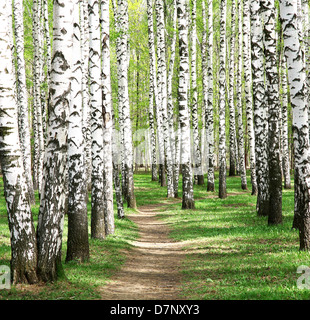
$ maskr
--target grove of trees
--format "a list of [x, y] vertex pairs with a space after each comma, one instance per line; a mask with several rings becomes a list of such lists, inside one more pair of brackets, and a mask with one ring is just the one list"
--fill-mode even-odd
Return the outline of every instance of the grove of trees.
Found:
[[[125, 207], [137, 209], [133, 172], [140, 166], [152, 171], [152, 179], [167, 189], [166, 198], [182, 197], [182, 209], [195, 209], [194, 184], [205, 185], [205, 192], [215, 192], [221, 200], [227, 197], [226, 176], [240, 175], [240, 189], [247, 190], [246, 169], [251, 174], [251, 194], [257, 197], [256, 214], [268, 217], [268, 225], [282, 223], [282, 188], [291, 188], [290, 174], [294, 175], [295, 206], [293, 227], [299, 231], [300, 250], [310, 250], [310, 216], [309, 73], [310, 69], [309, 32], [309, 3], [304, 0], [61, 0], [7, 0], [0, 3], [0, 157], [11, 240], [11, 266], [13, 283], [30, 283], [55, 281], [62, 270], [61, 253], [65, 215], [68, 215], [68, 237], [66, 261], [87, 261], [90, 255], [87, 207], [89, 195], [91, 208], [90, 237], [103, 240], [115, 231], [114, 219], [125, 217]], [[36, 229], [31, 209], [35, 202], [35, 191], [39, 194], [40, 207]], [[219, 188], [215, 191], [215, 173], [218, 169]], [[182, 183], [182, 194], [178, 189], [180, 178]], [[116, 201], [117, 215], [113, 214]]]

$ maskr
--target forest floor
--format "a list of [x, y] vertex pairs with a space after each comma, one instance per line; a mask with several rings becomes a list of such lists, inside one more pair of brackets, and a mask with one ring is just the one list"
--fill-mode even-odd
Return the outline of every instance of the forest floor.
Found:
[[150, 204], [139, 207], [138, 213], [133, 213], [127, 217], [135, 223], [139, 231], [139, 238], [132, 243], [133, 247], [128, 253], [126, 262], [118, 272], [109, 280], [107, 285], [102, 288], [102, 299], [107, 300], [173, 300], [184, 299], [181, 295], [181, 284], [182, 280], [181, 267], [185, 252], [182, 250], [183, 246], [182, 242], [173, 240], [169, 237], [170, 229], [167, 223], [158, 219], [158, 208], [165, 204], [158, 204], [154, 205]]

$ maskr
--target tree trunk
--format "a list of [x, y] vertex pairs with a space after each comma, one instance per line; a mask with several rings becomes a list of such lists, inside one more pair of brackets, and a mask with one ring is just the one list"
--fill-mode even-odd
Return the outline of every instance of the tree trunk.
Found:
[[257, 187], [255, 161], [255, 139], [254, 135], [253, 112], [252, 86], [251, 63], [250, 36], [250, 10], [249, 6], [250, 2], [249, 0], [244, 0], [243, 21], [243, 49], [245, 80], [245, 93], [246, 109], [247, 125], [249, 142], [250, 156], [250, 167], [252, 187], [252, 195], [257, 195]]
[[197, 75], [197, 41], [196, 12], [197, 8], [196, 0], [192, 0], [192, 11], [191, 28], [191, 32], [190, 37], [192, 42], [191, 49], [191, 95], [192, 93], [191, 102], [191, 107], [192, 125], [194, 150], [194, 178], [195, 184], [203, 185], [204, 179], [202, 171], [201, 146], [201, 141], [199, 133], [198, 118], [198, 98]]
[[75, 0], [73, 16], [74, 31], [72, 53], [73, 60], [72, 63], [71, 97], [68, 132], [68, 222], [68, 229], [67, 252], [66, 261], [76, 260], [82, 262], [87, 261], [89, 257], [88, 226], [87, 215], [87, 204], [88, 196], [85, 161], [84, 154], [85, 144], [82, 129], [82, 94], [81, 90], [82, 86], [81, 49], [80, 40], [80, 29], [79, 0]]
[[0, 72], [0, 157], [4, 186], [4, 193], [6, 201], [10, 233], [11, 235], [11, 272], [13, 284], [22, 283], [34, 283], [38, 281], [36, 272], [37, 264], [37, 247], [35, 233], [30, 205], [27, 185], [23, 165], [22, 153], [19, 140], [17, 109], [17, 105], [15, 93], [15, 76], [13, 68], [13, 60], [11, 46], [13, 40], [11, 31], [12, 7], [11, 1], [3, 1], [0, 6], [0, 23], [1, 27], [0, 34], [0, 59], [1, 59]]
[[88, 0], [89, 24], [89, 43], [90, 47], [89, 62], [90, 92], [91, 131], [92, 137], [92, 177], [91, 200], [91, 238], [103, 239], [105, 238], [104, 207], [104, 194], [103, 171], [104, 167], [103, 158], [103, 117], [102, 102], [101, 81], [100, 54], [101, 50], [100, 37], [99, 4], [97, 0]]
[[256, 145], [256, 165], [257, 185], [258, 189], [256, 209], [259, 216], [268, 216], [269, 210], [269, 184], [268, 173], [267, 150], [267, 145], [268, 127], [267, 116], [268, 108], [265, 97], [266, 93], [265, 85], [264, 62], [263, 29], [260, 0], [251, 1], [251, 11], [252, 29], [251, 36], [252, 58], [253, 99], [254, 113], [255, 147]]
[[293, 138], [294, 142], [295, 170], [294, 182], [295, 188], [295, 213], [294, 217], [295, 227], [299, 229], [300, 250], [310, 251], [310, 208], [309, 204], [310, 200], [310, 156], [309, 137], [308, 114], [304, 82], [305, 84], [306, 74], [304, 68], [304, 53], [301, 48], [298, 31], [297, 10], [297, 4], [296, 0], [280, 0], [280, 13], [283, 31], [284, 47], [284, 52], [287, 60], [288, 76], [291, 98], [291, 103], [293, 111]]
[[163, 139], [164, 143], [164, 163], [166, 167], [167, 181], [167, 197], [174, 197], [173, 179], [172, 162], [171, 143], [170, 141], [167, 108], [167, 79], [166, 58], [165, 37], [164, 14], [163, 2], [160, 0], [156, 0], [156, 6], [157, 28], [158, 38], [157, 42], [158, 48], [158, 83], [160, 94], [161, 99], [160, 108], [160, 114], [162, 118]]
[[215, 163], [214, 154], [214, 134], [213, 99], [213, 0], [208, 0], [208, 29], [209, 33], [208, 40], [209, 57], [208, 62], [208, 100], [207, 105], [208, 105], [206, 113], [206, 126], [208, 145], [208, 175], [207, 190], [212, 192], [215, 190], [214, 175], [214, 161]]
[[281, 66], [280, 70], [281, 78], [282, 93], [281, 97], [282, 107], [282, 151], [283, 155], [282, 159], [283, 165], [282, 164], [283, 169], [284, 183], [284, 189], [291, 189], [290, 166], [289, 152], [288, 141], [288, 93], [287, 74], [287, 70], [285, 58], [284, 53], [281, 56]]
[[232, 1], [231, 16], [231, 39], [230, 54], [229, 77], [229, 147], [230, 161], [229, 176], [236, 176], [236, 170], [237, 166], [236, 161], [237, 156], [236, 135], [235, 110], [234, 96], [235, 68], [235, 36], [236, 28], [235, 24], [236, 12], [236, 7], [235, 0]]
[[147, 3], [148, 27], [148, 38], [150, 66], [149, 75], [149, 119], [151, 139], [151, 148], [152, 162], [151, 166], [152, 174], [152, 181], [158, 181], [157, 162], [156, 141], [156, 137], [154, 117], [154, 101], [156, 109], [155, 86], [156, 77], [155, 54], [154, 34], [153, 17], [153, 0], [148, 0]]
[[31, 165], [31, 155], [30, 132], [28, 114], [28, 96], [26, 84], [26, 75], [24, 53], [24, 35], [23, 12], [23, 4], [21, 0], [14, 0], [14, 11], [15, 33], [16, 50], [17, 66], [17, 98], [18, 108], [19, 130], [19, 134], [23, 157], [23, 163], [28, 189], [29, 198], [31, 205], [35, 203], [34, 191], [32, 178]]
[[275, 14], [275, 4], [273, 0], [262, 0], [261, 3], [264, 16], [264, 35], [263, 39], [265, 51], [266, 75], [266, 98], [268, 110], [268, 161], [269, 183], [269, 194], [270, 198], [269, 205], [268, 224], [277, 224], [282, 223], [282, 177], [280, 155], [280, 130], [279, 126], [280, 112], [279, 89], [279, 81], [277, 67], [276, 25]]
[[188, 19], [187, 12], [188, 0], [177, 0], [178, 12], [178, 19], [179, 41], [179, 55], [180, 59], [179, 74], [179, 90], [178, 94], [179, 106], [180, 128], [181, 138], [181, 154], [182, 176], [182, 209], [194, 209], [193, 186], [190, 153], [190, 123], [188, 105], [188, 95], [189, 73], [188, 41]]
[[221, 4], [220, 33], [220, 42], [219, 65], [219, 198], [223, 199], [227, 197], [226, 182], [226, 132], [225, 128], [226, 104], [226, 44], [226, 16], [227, 0], [221, 0]]
[[133, 165], [132, 134], [128, 88], [128, 66], [129, 62], [128, 39], [128, 4], [127, 0], [118, 0], [118, 15], [117, 15], [119, 30], [120, 33], [117, 42], [117, 52], [118, 86], [118, 91], [119, 111], [122, 115], [123, 127], [122, 131], [124, 144], [124, 161], [125, 159], [124, 167], [126, 186], [126, 194], [127, 206], [130, 208], [136, 208], [136, 202], [134, 192]]
[[243, 119], [242, 96], [242, 80], [243, 52], [243, 40], [242, 36], [243, 32], [242, 13], [242, 0], [238, 0], [238, 5], [238, 62], [237, 77], [236, 81], [237, 111], [238, 137], [239, 162], [239, 167], [241, 179], [241, 186], [242, 190], [247, 190], [247, 181], [246, 173], [245, 154], [244, 134]]
[[112, 120], [112, 106], [111, 85], [110, 62], [110, 31], [109, 27], [110, 23], [109, 14], [109, 0], [101, 0], [101, 12], [102, 52], [102, 81], [103, 89], [102, 87], [103, 105], [103, 149], [104, 159], [103, 157], [104, 165], [104, 190], [105, 212], [105, 229], [106, 235], [113, 234], [115, 230], [114, 221], [113, 192], [113, 180], [112, 147], [112, 129], [113, 125]]
[[62, 236], [66, 201], [67, 151], [68, 128], [69, 103], [71, 96], [71, 75], [72, 45], [73, 25], [71, 16], [73, 11], [73, 1], [67, 1], [64, 3], [54, 2], [53, 15], [54, 26], [53, 39], [53, 53], [49, 101], [49, 113], [46, 150], [44, 166], [44, 179], [42, 183], [42, 195], [39, 214], [37, 231], [38, 249], [38, 274], [41, 280], [45, 282], [56, 280], [60, 272], [62, 272], [61, 259]]

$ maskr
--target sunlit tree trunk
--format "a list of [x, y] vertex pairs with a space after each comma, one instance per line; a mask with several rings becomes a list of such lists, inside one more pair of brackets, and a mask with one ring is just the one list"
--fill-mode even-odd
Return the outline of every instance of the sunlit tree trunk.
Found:
[[287, 60], [288, 76], [291, 98], [291, 103], [293, 111], [293, 121], [294, 157], [294, 170], [295, 206], [294, 223], [293, 227], [298, 228], [300, 241], [300, 250], [304, 250], [309, 251], [310, 247], [310, 160], [308, 114], [304, 83], [306, 78], [306, 74], [304, 68], [304, 55], [300, 43], [297, 16], [297, 4], [296, 0], [280, 0], [280, 15], [282, 24], [284, 44], [284, 52]]
[[281, 97], [282, 107], [282, 162], [284, 181], [284, 189], [291, 189], [290, 166], [289, 148], [288, 143], [288, 90], [287, 75], [287, 71], [286, 62], [284, 54], [282, 54], [280, 64], [281, 83], [282, 91]]
[[209, 0], [208, 3], [208, 54], [208, 94], [206, 116], [206, 130], [208, 145], [208, 172], [207, 176], [208, 178], [207, 187], [207, 191], [215, 191], [214, 172], [214, 161], [215, 163], [214, 154], [214, 118], [213, 114], [214, 110], [213, 99], [213, 35], [213, 0]]
[[250, 156], [250, 167], [252, 187], [252, 195], [257, 194], [257, 184], [255, 162], [255, 139], [254, 134], [253, 111], [252, 86], [251, 61], [250, 36], [250, 0], [244, 0], [243, 13], [243, 56], [245, 79], [245, 94], [246, 110], [247, 126], [249, 142]]
[[34, 188], [39, 190], [39, 193], [41, 193], [41, 188], [43, 164], [43, 154], [44, 150], [43, 139], [43, 135], [41, 95], [41, 82], [42, 78], [41, 59], [41, 19], [41, 2], [38, 0], [33, 0], [33, 44], [34, 48], [33, 59], [33, 133], [34, 137], [33, 170], [33, 178]]
[[179, 156], [177, 149], [176, 151], [178, 141], [177, 140], [174, 125], [174, 107], [172, 89], [173, 91], [173, 85], [172, 87], [173, 80], [175, 61], [176, 50], [177, 30], [176, 32], [177, 26], [177, 7], [176, 0], [173, 0], [173, 33], [171, 45], [169, 68], [167, 83], [167, 89], [168, 99], [167, 104], [169, 132], [171, 144], [171, 148], [173, 172], [173, 177], [174, 197], [177, 197], [178, 190], [179, 172], [179, 160], [175, 158]]
[[192, 124], [193, 138], [194, 164], [194, 178], [195, 184], [203, 185], [204, 181], [202, 170], [201, 144], [199, 131], [198, 120], [198, 98], [197, 75], [197, 34], [196, 17], [197, 5], [196, 0], [192, 0], [192, 13], [190, 39], [191, 37], [191, 108]]
[[149, 74], [149, 119], [151, 139], [151, 148], [152, 162], [151, 166], [152, 174], [152, 181], [158, 181], [157, 162], [156, 139], [155, 125], [154, 116], [154, 102], [156, 109], [155, 86], [156, 77], [155, 48], [154, 37], [153, 14], [153, 0], [148, 0], [147, 3], [148, 27], [148, 34], [149, 56], [150, 61], [149, 66], [150, 67]]
[[236, 27], [235, 23], [236, 13], [236, 5], [235, 0], [233, 0], [231, 10], [231, 25], [230, 54], [229, 77], [229, 151], [230, 159], [229, 176], [234, 176], [236, 173], [237, 164], [236, 163], [237, 154], [236, 137], [235, 109], [234, 91], [235, 83], [235, 37]]
[[80, 0], [74, 0], [73, 22], [74, 26], [72, 64], [71, 91], [69, 120], [68, 131], [68, 218], [68, 229], [67, 252], [66, 261], [76, 260], [81, 262], [89, 260], [88, 224], [87, 213], [87, 204], [88, 196], [85, 161], [84, 154], [85, 145], [82, 128], [82, 75], [80, 33], [80, 23], [79, 6]]
[[242, 36], [243, 32], [242, 13], [242, 0], [239, 0], [238, 3], [238, 64], [236, 84], [237, 112], [238, 137], [237, 143], [238, 141], [239, 161], [239, 168], [241, 179], [241, 188], [246, 191], [247, 187], [247, 183], [245, 161], [245, 157], [244, 134], [243, 120], [242, 95], [242, 83], [243, 49], [243, 40]]
[[265, 51], [266, 79], [266, 98], [268, 110], [268, 162], [269, 184], [269, 194], [270, 198], [269, 205], [268, 224], [278, 224], [282, 222], [282, 177], [280, 155], [280, 130], [279, 126], [280, 112], [279, 87], [279, 81], [277, 67], [277, 54], [276, 31], [275, 6], [274, 0], [261, 0], [264, 20], [264, 35], [263, 39]]
[[226, 136], [225, 127], [226, 105], [226, 42], [226, 20], [227, 0], [221, 0], [221, 4], [220, 8], [221, 12], [220, 25], [220, 42], [219, 65], [219, 197], [223, 199], [227, 197], [226, 182]]
[[91, 146], [92, 158], [92, 175], [91, 180], [92, 184], [91, 189], [91, 237], [101, 239], [105, 238], [104, 207], [104, 195], [103, 172], [104, 167], [103, 158], [103, 115], [102, 104], [101, 77], [101, 55], [99, 9], [99, 4], [98, 0], [88, 0], [89, 26], [89, 66], [90, 88], [90, 101], [91, 123], [92, 147]]
[[81, 35], [82, 57], [82, 88], [83, 110], [83, 133], [85, 144], [85, 152], [84, 156], [85, 158], [86, 174], [88, 190], [91, 190], [91, 174], [92, 170], [91, 155], [91, 136], [90, 113], [90, 107], [89, 100], [90, 102], [89, 79], [89, 28], [88, 5], [88, 0], [82, 0], [80, 4], [81, 4], [80, 14], [81, 16]]
[[12, 5], [11, 1], [2, 1], [0, 7], [0, 58], [1, 60], [0, 69], [0, 157], [4, 187], [4, 195], [6, 200], [11, 242], [11, 269], [13, 284], [22, 283], [33, 283], [37, 282], [36, 267], [37, 269], [37, 251], [35, 231], [33, 223], [29, 200], [28, 190], [23, 165], [23, 158], [19, 140], [17, 106], [15, 87], [15, 73], [13, 69], [13, 61], [11, 44], [13, 43], [12, 32]]
[[17, 98], [18, 108], [19, 130], [19, 134], [21, 146], [23, 157], [23, 162], [28, 189], [28, 192], [31, 204], [35, 203], [33, 183], [32, 179], [31, 162], [31, 155], [30, 132], [28, 114], [28, 96], [26, 84], [26, 76], [24, 52], [24, 34], [23, 11], [23, 4], [21, 0], [14, 0], [14, 11], [15, 33], [17, 69]]
[[172, 160], [171, 145], [170, 140], [168, 119], [167, 106], [167, 74], [166, 61], [165, 30], [164, 11], [163, 2], [160, 0], [155, 1], [156, 6], [157, 28], [157, 32], [158, 36], [157, 40], [158, 52], [158, 86], [159, 88], [161, 101], [159, 106], [162, 119], [163, 138], [164, 144], [164, 163], [166, 167], [167, 181], [167, 197], [174, 197], [173, 179]]
[[268, 173], [267, 150], [268, 127], [267, 116], [267, 108], [265, 94], [266, 96], [264, 61], [263, 29], [261, 3], [259, 0], [251, 1], [251, 18], [252, 22], [251, 29], [252, 70], [253, 88], [254, 127], [255, 132], [256, 160], [256, 166], [257, 186], [258, 188], [256, 209], [259, 216], [268, 216], [269, 210], [269, 184]]
[[53, 32], [53, 45], [51, 79], [49, 97], [49, 110], [47, 140], [44, 167], [44, 180], [42, 184], [42, 195], [39, 214], [37, 231], [38, 249], [38, 273], [40, 280], [45, 282], [57, 280], [59, 272], [62, 272], [61, 259], [61, 250], [66, 198], [67, 155], [67, 151], [69, 108], [71, 95], [71, 71], [73, 27], [72, 19], [73, 5], [73, 1], [68, 0], [64, 3], [55, 2], [53, 9], [53, 19], [54, 23]]
[[131, 208], [136, 208], [136, 202], [134, 192], [133, 165], [133, 157], [132, 132], [130, 114], [130, 110], [128, 88], [128, 65], [129, 61], [128, 38], [128, 4], [127, 0], [118, 0], [118, 13], [117, 15], [119, 30], [117, 49], [118, 89], [118, 94], [119, 112], [122, 116], [123, 126], [122, 130], [124, 145], [124, 152], [126, 183], [126, 194], [127, 206]]
[[104, 159], [103, 157], [104, 165], [104, 191], [105, 213], [105, 227], [106, 235], [113, 234], [115, 230], [114, 221], [113, 194], [113, 175], [112, 152], [112, 106], [111, 85], [110, 62], [110, 37], [109, 0], [101, 0], [101, 28], [102, 38], [101, 42], [102, 46], [102, 78], [103, 114], [103, 149]]
[[191, 163], [190, 152], [190, 123], [188, 105], [189, 64], [188, 49], [188, 19], [187, 12], [188, 0], [178, 0], [177, 3], [179, 39], [179, 56], [180, 60], [179, 73], [179, 93], [178, 91], [179, 109], [180, 132], [181, 138], [181, 154], [182, 176], [182, 209], [193, 209], [194, 207], [193, 187]]

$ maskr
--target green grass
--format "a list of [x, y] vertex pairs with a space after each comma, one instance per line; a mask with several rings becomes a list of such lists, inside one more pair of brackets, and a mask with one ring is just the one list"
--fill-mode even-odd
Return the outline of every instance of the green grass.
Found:
[[[135, 175], [135, 192], [138, 206], [162, 203], [165, 206], [159, 206], [160, 218], [167, 222], [171, 229], [171, 238], [184, 242], [185, 258], [182, 266], [183, 282], [183, 298], [190, 299], [237, 300], [297, 300], [310, 299], [310, 290], [299, 290], [295, 282], [300, 275], [295, 272], [300, 265], [310, 266], [310, 258], [309, 253], [299, 251], [298, 232], [291, 229], [293, 219], [294, 199], [294, 189], [283, 191], [283, 224], [276, 226], [267, 226], [267, 217], [258, 217], [256, 213], [256, 196], [251, 195], [251, 187], [249, 177], [248, 182], [249, 190], [243, 191], [240, 187], [240, 177], [227, 177], [228, 198], [222, 200], [217, 197], [218, 184], [218, 176], [216, 176], [216, 192], [207, 194], [205, 186], [194, 186], [195, 202], [195, 210], [181, 210], [181, 199], [166, 199], [166, 188], [162, 188], [157, 182], [152, 182], [150, 174], [140, 172]], [[0, 291], [0, 299], [100, 299], [99, 288], [104, 285], [111, 275], [122, 266], [125, 260], [125, 251], [131, 248], [130, 242], [137, 238], [137, 228], [129, 219], [121, 220], [116, 219], [116, 233], [104, 241], [90, 240], [91, 259], [85, 264], [63, 263], [65, 274], [68, 280], [60, 280], [53, 284], [37, 286], [14, 286], [10, 291], [4, 290]], [[10, 245], [5, 202], [0, 190], [0, 264], [9, 264], [10, 256]], [[63, 260], [66, 252], [66, 224], [65, 227], [63, 249]], [[38, 205], [32, 209], [37, 220]], [[181, 179], [178, 193], [181, 195]], [[136, 211], [126, 209], [126, 212], [134, 213]]]

